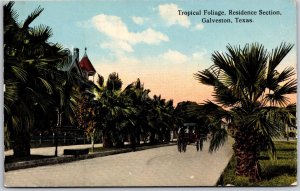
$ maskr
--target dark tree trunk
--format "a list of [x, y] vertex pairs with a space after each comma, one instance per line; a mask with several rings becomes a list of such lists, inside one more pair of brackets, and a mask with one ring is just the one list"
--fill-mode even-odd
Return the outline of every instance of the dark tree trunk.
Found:
[[28, 132], [19, 132], [13, 136], [14, 143], [13, 144], [13, 153], [15, 157], [21, 157], [30, 156], [30, 136]]
[[136, 145], [140, 145], [141, 137], [141, 132], [139, 129], [138, 132], [136, 136]]
[[116, 144], [115, 144], [117, 148], [124, 148], [125, 146], [124, 142], [120, 140], [117, 140]]
[[112, 140], [111, 140], [109, 135], [108, 132], [103, 132], [102, 139], [103, 144], [103, 148], [109, 148], [113, 147], [113, 145]]
[[171, 131], [169, 130], [167, 130], [165, 136], [165, 142], [168, 143], [170, 142], [171, 138]]
[[117, 132], [115, 131], [112, 136], [113, 136], [113, 143], [116, 147], [121, 148], [125, 147], [124, 140], [123, 135], [122, 137], [122, 132]]
[[150, 140], [150, 144], [155, 144], [156, 142], [155, 137], [155, 133], [151, 133], [150, 138], [149, 142]]
[[243, 176], [247, 177], [252, 181], [257, 181], [261, 180], [260, 173], [261, 175], [261, 170], [258, 158], [260, 145], [258, 136], [256, 132], [257, 131], [250, 130], [242, 132], [241, 131], [237, 131], [235, 135], [235, 143], [233, 146], [237, 163], [236, 168], [236, 174], [239, 176]]
[[158, 141], [159, 143], [163, 143], [164, 139], [164, 132], [159, 132], [158, 137]]
[[136, 149], [136, 137], [133, 135], [131, 135], [130, 138], [130, 144], [133, 151], [137, 150]]

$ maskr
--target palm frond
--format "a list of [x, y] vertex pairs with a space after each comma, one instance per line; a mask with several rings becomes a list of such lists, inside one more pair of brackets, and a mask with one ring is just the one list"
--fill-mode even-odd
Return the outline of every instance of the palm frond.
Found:
[[19, 88], [20, 82], [19, 82], [15, 80], [5, 80], [5, 85], [4, 100], [4, 104], [10, 104], [18, 100], [19, 96], [18, 97], [19, 93]]
[[41, 25], [40, 25], [29, 29], [29, 31], [31, 35], [31, 43], [33, 44], [37, 44], [43, 42], [47, 42], [48, 39], [53, 35], [52, 30], [49, 26]]
[[194, 74], [195, 79], [199, 81], [200, 83], [205, 84], [210, 86], [214, 86], [218, 80], [217, 79], [217, 78], [214, 73], [213, 73], [209, 70], [207, 69], [203, 71], [197, 71], [199, 72]]
[[246, 118], [245, 120], [248, 126], [253, 126], [265, 137], [272, 137], [270, 138], [276, 137], [274, 138], [279, 137], [281, 136], [281, 132], [285, 129], [285, 124], [290, 124], [295, 117], [293, 113], [295, 110], [295, 106], [291, 105], [287, 106], [289, 107], [264, 107], [258, 110], [254, 113]]
[[49, 94], [52, 94], [53, 92], [53, 90], [51, 84], [46, 80], [41, 77], [36, 78], [39, 79], [42, 83], [43, 85], [46, 89]]
[[283, 85], [282, 86], [278, 86], [276, 90], [274, 90], [274, 92], [267, 94], [266, 93], [265, 100], [271, 103], [276, 105], [277, 104], [281, 106], [284, 106], [288, 104], [289, 102], [289, 98], [285, 95], [292, 94], [293, 94], [297, 92], [297, 80], [295, 79], [293, 79], [287, 82]]
[[17, 24], [17, 22], [16, 24], [19, 15], [18, 14], [13, 8], [13, 5], [16, 3], [12, 1], [8, 2], [8, 3], [4, 5], [3, 9], [4, 13], [3, 17], [4, 21], [4, 26], [18, 25]]
[[279, 125], [273, 121], [270, 120], [271, 116], [269, 116], [274, 114], [270, 113], [272, 112], [266, 113], [262, 112], [264, 113], [259, 113], [252, 117], [253, 116], [249, 116], [249, 120], [253, 120], [254, 125], [264, 137], [273, 137], [277, 138], [280, 137], [283, 128], [284, 127]]
[[261, 141], [263, 141], [266, 148], [263, 149], [267, 149], [268, 153], [268, 154], [272, 160], [277, 160], [277, 156], [276, 149], [275, 145], [272, 139], [273, 138], [266, 136], [268, 137], [262, 137], [263, 140]]
[[259, 88], [259, 83], [264, 79], [267, 62], [268, 56], [267, 58], [267, 53], [263, 46], [256, 43], [250, 45], [248, 44], [241, 50], [242, 54], [240, 59], [242, 59], [240, 63], [236, 65], [236, 69], [238, 73], [240, 84], [245, 87], [242, 88], [247, 88], [248, 93], [251, 94], [258, 88]]
[[270, 55], [270, 58], [268, 66], [268, 75], [270, 75], [276, 68], [281, 62], [290, 51], [293, 47], [293, 45], [288, 43], [288, 44], [285, 43], [281, 43], [279, 47], [277, 47], [271, 51]]
[[225, 144], [228, 138], [227, 131], [225, 129], [217, 128], [218, 129], [214, 129], [211, 134], [212, 137], [210, 142], [209, 151], [211, 153], [218, 150], [219, 148]]
[[216, 118], [220, 120], [220, 119], [225, 118], [229, 118], [231, 117], [231, 113], [228, 111], [224, 109], [220, 106], [208, 100], [206, 101], [204, 102], [206, 103], [201, 104], [201, 109], [205, 115], [210, 115], [215, 117], [213, 118]]
[[287, 67], [278, 75], [277, 80], [277, 82], [278, 84], [285, 81], [289, 80], [290, 78], [291, 77], [295, 75], [295, 72], [293, 67]]
[[28, 28], [31, 23], [41, 14], [44, 9], [39, 6], [39, 7], [34, 10], [25, 20], [23, 24], [23, 28], [22, 26], [23, 29]]
[[270, 93], [271, 94], [266, 94], [264, 98], [265, 101], [268, 102], [272, 105], [278, 105], [282, 107], [289, 103], [290, 99], [289, 98], [285, 96], [280, 94]]
[[275, 91], [276, 94], [284, 95], [297, 93], [297, 80], [295, 79], [293, 79], [287, 82]]
[[27, 80], [27, 75], [28, 75], [27, 71], [23, 68], [16, 65], [12, 65], [11, 68], [11, 69], [13, 73], [16, 77], [17, 78], [23, 82], [26, 82]]
[[22, 124], [19, 117], [15, 115], [12, 115], [11, 117], [12, 125], [16, 130], [21, 129], [21, 126]]
[[213, 67], [212, 67], [217, 75], [217, 78], [221, 78], [222, 79], [221, 81], [225, 83], [225, 81], [227, 85], [230, 86], [236, 83], [238, 79], [238, 74], [236, 71], [236, 65], [238, 65], [240, 61], [237, 57], [238, 57], [238, 52], [233, 48], [229, 45], [227, 48], [231, 54], [231, 55], [225, 54], [218, 52], [214, 52], [212, 55], [212, 59], [214, 63]]
[[241, 101], [239, 97], [237, 97], [235, 96], [240, 94], [234, 94], [232, 90], [221, 84], [216, 84], [215, 87], [213, 95], [213, 97], [217, 100], [215, 101], [223, 105], [228, 106], [232, 106], [236, 104]]

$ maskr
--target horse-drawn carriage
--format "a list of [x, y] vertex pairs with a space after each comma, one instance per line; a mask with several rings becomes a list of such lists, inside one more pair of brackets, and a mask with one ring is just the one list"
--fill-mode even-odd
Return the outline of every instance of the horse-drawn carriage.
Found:
[[179, 153], [180, 152], [186, 152], [186, 146], [192, 143], [196, 145], [196, 149], [197, 151], [202, 150], [203, 146], [203, 142], [207, 139], [207, 133], [200, 129], [196, 127], [192, 128], [188, 128], [180, 127], [178, 130], [177, 144]]

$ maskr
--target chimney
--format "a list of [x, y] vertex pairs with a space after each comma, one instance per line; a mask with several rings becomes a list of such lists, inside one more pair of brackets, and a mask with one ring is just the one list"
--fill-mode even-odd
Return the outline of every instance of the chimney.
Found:
[[79, 48], [74, 48], [73, 57], [77, 59], [79, 62]]

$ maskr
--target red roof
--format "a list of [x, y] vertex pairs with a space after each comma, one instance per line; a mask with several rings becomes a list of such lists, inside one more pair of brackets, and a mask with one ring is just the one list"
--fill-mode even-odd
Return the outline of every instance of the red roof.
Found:
[[81, 69], [84, 71], [86, 71], [90, 73], [95, 73], [96, 71], [90, 61], [86, 54], [85, 54], [81, 60], [79, 64], [80, 64]]

